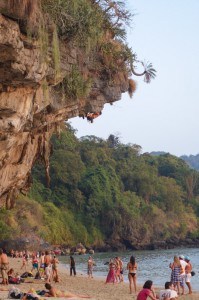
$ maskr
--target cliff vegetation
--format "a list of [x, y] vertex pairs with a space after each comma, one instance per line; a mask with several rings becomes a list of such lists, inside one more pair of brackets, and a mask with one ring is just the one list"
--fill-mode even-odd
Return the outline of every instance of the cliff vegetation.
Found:
[[117, 136], [111, 135], [106, 141], [95, 136], [86, 136], [80, 139], [76, 139], [75, 132], [68, 123], [68, 129], [63, 130], [59, 139], [52, 137], [53, 151], [50, 161], [51, 167], [50, 171], [51, 179], [50, 187], [46, 186], [45, 173], [41, 164], [37, 164], [33, 171], [33, 185], [29, 194], [29, 198], [20, 195], [14, 210], [1, 212], [0, 234], [6, 238], [17, 236], [29, 237], [33, 234], [53, 244], [61, 244], [72, 246], [80, 241], [87, 246], [92, 246], [100, 250], [117, 249], [151, 249], [156, 246], [164, 248], [177, 246], [181, 241], [186, 239], [186, 245], [198, 244], [199, 238], [198, 224], [199, 210], [199, 173], [191, 168], [181, 159], [169, 154], [158, 156], [153, 156], [147, 153], [141, 154], [141, 146], [129, 144], [122, 144]]
[[26, 193], [31, 185], [30, 173], [33, 166], [38, 159], [42, 160], [45, 167], [47, 177], [49, 182], [49, 171], [50, 139], [53, 132], [59, 132], [64, 121], [76, 116], [87, 118], [92, 122], [93, 116], [100, 116], [105, 103], [111, 104], [115, 101], [120, 100], [123, 93], [128, 91], [131, 97], [137, 85], [131, 75], [144, 75], [147, 83], [155, 76], [155, 71], [151, 64], [145, 66], [141, 74], [135, 73], [136, 55], [126, 44], [126, 27], [133, 16], [126, 10], [124, 1], [94, 0], [0, 0], [0, 206], [10, 209], [14, 207], [16, 198], [19, 192]]

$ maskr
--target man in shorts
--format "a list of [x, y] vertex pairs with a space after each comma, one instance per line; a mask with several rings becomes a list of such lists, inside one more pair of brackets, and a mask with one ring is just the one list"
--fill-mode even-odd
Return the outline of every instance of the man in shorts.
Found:
[[8, 266], [9, 264], [7, 254], [2, 251], [4, 250], [0, 248], [0, 267], [2, 279], [2, 284], [8, 284], [8, 274], [7, 276]]
[[180, 284], [182, 291], [182, 295], [185, 294], [185, 269], [187, 265], [187, 261], [186, 263], [184, 255], [180, 255], [179, 258], [181, 266], [180, 278], [181, 280], [180, 279]]
[[185, 256], [185, 260], [187, 263], [186, 267], [185, 268], [185, 281], [189, 291], [189, 294], [192, 294], [191, 279], [192, 263], [191, 265], [190, 258], [187, 256]]

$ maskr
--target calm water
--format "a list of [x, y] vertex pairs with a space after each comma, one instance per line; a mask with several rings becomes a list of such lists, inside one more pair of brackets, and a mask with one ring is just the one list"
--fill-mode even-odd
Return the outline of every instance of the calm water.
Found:
[[[94, 268], [93, 275], [97, 277], [101, 277], [106, 278], [108, 270], [108, 266], [103, 264], [108, 262], [110, 258], [117, 256], [121, 257], [124, 264], [124, 279], [126, 282], [128, 281], [127, 272], [125, 269], [131, 255], [134, 255], [138, 264], [138, 278], [137, 276], [138, 283], [142, 285], [147, 279], [153, 280], [154, 285], [158, 286], [163, 287], [165, 282], [170, 280], [171, 271], [169, 267], [169, 263], [173, 261], [174, 255], [186, 255], [190, 257], [193, 268], [193, 271], [197, 274], [192, 277], [192, 284], [193, 290], [199, 291], [199, 248], [183, 248], [179, 249], [160, 250], [146, 251], [132, 251], [124, 252], [96, 253], [92, 255], [95, 261], [96, 265]], [[86, 274], [87, 270], [87, 266], [88, 254], [83, 255], [74, 255], [76, 266], [77, 272], [82, 274]], [[59, 259], [63, 266], [69, 268], [69, 256], [61, 256]]]

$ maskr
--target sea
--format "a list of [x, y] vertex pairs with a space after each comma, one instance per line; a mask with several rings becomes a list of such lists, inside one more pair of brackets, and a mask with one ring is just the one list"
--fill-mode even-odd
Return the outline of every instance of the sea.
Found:
[[[169, 267], [170, 262], [172, 262], [175, 255], [179, 256], [180, 255], [189, 256], [193, 267], [193, 271], [195, 272], [195, 276], [192, 276], [191, 281], [192, 287], [194, 291], [199, 291], [199, 248], [182, 248], [178, 249], [158, 250], [150, 250], [133, 251], [117, 252], [95, 253], [92, 256], [95, 262], [95, 265], [93, 271], [93, 276], [103, 278], [105, 281], [108, 271], [108, 263], [111, 258], [118, 256], [122, 259], [124, 266], [124, 281], [128, 283], [128, 277], [127, 273], [126, 266], [129, 261], [131, 255], [135, 256], [138, 266], [137, 277], [137, 281], [139, 285], [143, 285], [146, 280], [152, 280], [155, 286], [160, 287], [164, 287], [165, 281], [170, 281], [171, 271]], [[86, 254], [82, 255], [75, 255], [73, 256], [76, 262], [76, 269], [78, 274], [85, 275], [87, 272], [87, 261], [90, 254]], [[59, 259], [60, 263], [63, 268], [67, 268], [69, 273], [69, 256], [60, 256]]]

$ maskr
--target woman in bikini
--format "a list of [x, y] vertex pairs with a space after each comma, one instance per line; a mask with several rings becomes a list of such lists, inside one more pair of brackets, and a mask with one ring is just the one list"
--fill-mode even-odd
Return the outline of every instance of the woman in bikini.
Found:
[[134, 289], [136, 294], [137, 288], [137, 269], [138, 267], [134, 256], [131, 256], [130, 259], [129, 263], [127, 264], [128, 276], [129, 282], [130, 294], [132, 294], [133, 290], [133, 286], [134, 284]]
[[58, 267], [59, 261], [56, 257], [55, 254], [52, 260], [52, 276], [55, 282], [59, 282], [58, 271]]

